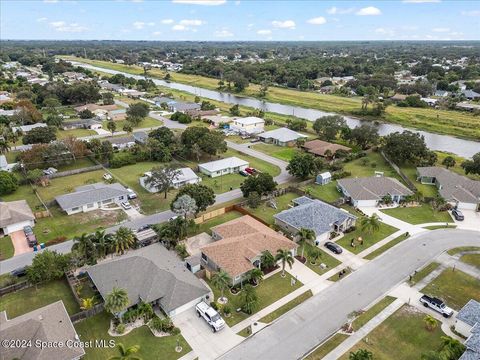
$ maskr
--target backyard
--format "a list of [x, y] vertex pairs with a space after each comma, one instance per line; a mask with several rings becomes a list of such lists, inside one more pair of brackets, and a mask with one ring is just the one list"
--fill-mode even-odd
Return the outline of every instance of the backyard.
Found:
[[427, 204], [422, 204], [421, 206], [413, 207], [398, 207], [390, 209], [380, 210], [386, 214], [394, 217], [411, 224], [419, 224], [440, 222], [441, 223], [449, 223], [453, 222], [453, 221], [450, 215], [447, 211], [439, 211], [433, 210], [431, 206]]
[[383, 172], [385, 177], [391, 177], [401, 179], [397, 173], [394, 170], [386, 161], [379, 152], [369, 152], [367, 156], [345, 163], [344, 170], [349, 172], [352, 174], [351, 177], [367, 177], [374, 176], [376, 171]]
[[326, 202], [332, 203], [339, 199], [341, 195], [337, 188], [337, 181], [332, 181], [326, 185], [322, 185], [314, 184], [308, 185], [301, 188], [303, 190], [308, 194], [315, 198], [317, 198]]
[[292, 205], [292, 200], [299, 197], [299, 195], [294, 193], [289, 192], [285, 194], [275, 198], [276, 205], [276, 209], [268, 205], [265, 201], [260, 204], [261, 205], [254, 209], [248, 207], [247, 210], [254, 215], [265, 221], [265, 222], [269, 224], [273, 224], [274, 220], [273, 215], [274, 215], [284, 210], [289, 209]]
[[[368, 248], [378, 242], [395, 233], [398, 229], [382, 222], [380, 224], [378, 231], [368, 233], [362, 230], [360, 225], [361, 219], [360, 217], [357, 221], [357, 226], [355, 230], [351, 232], [345, 234], [342, 238], [337, 241], [337, 243], [352, 253], [357, 254]], [[358, 240], [360, 236], [363, 240], [363, 245], [357, 241], [354, 242], [354, 247], [351, 246], [352, 239]]]
[[301, 152], [298, 148], [294, 147], [284, 147], [278, 146], [271, 144], [258, 143], [250, 147], [252, 148], [277, 158], [288, 162], [292, 159], [295, 154]]
[[211, 228], [242, 216], [244, 215], [236, 211], [230, 211], [215, 217], [209, 220], [202, 222], [204, 223], [197, 224], [193, 227], [188, 229], [188, 236], [193, 236], [205, 232], [211, 235]]
[[[114, 340], [116, 344], [121, 343], [127, 348], [134, 345], [138, 345], [141, 349], [134, 355], [140, 358], [147, 359], [151, 358], [152, 354], [156, 354], [166, 360], [174, 360], [179, 358], [190, 352], [191, 348], [181, 335], [175, 336], [155, 337], [147, 326], [143, 326], [134, 330], [127, 334], [119, 337], [112, 337], [108, 335], [108, 331], [111, 316], [105, 312], [101, 313], [75, 324], [75, 328], [82, 342], [101, 340], [109, 341]], [[112, 358], [119, 355], [118, 349], [107, 347], [92, 347], [85, 349], [86, 353], [84, 359], [91, 360], [102, 360]], [[178, 354], [174, 349], [177, 345], [177, 339], [182, 349]]]

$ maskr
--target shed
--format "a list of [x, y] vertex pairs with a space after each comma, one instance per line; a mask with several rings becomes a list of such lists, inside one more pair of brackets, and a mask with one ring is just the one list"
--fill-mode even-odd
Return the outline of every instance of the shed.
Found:
[[315, 183], [321, 185], [325, 185], [331, 182], [332, 178], [332, 176], [330, 172], [325, 172], [317, 175]]

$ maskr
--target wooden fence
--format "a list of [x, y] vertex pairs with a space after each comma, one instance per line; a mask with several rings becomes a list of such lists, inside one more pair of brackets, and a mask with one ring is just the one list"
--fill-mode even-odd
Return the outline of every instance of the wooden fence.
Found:
[[406, 184], [409, 189], [414, 192], [417, 192], [417, 189], [415, 185], [401, 170], [396, 164], [385, 155], [383, 151], [379, 151], [383, 157], [397, 173], [402, 179]]
[[204, 222], [226, 213], [234, 210], [234, 206], [228, 206], [223, 208], [222, 208], [210, 211], [210, 212], [203, 214], [193, 220], [197, 224], [201, 224]]
[[47, 175], [48, 178], [51, 179], [62, 177], [88, 172], [99, 170], [100, 170], [104, 167], [100, 164], [99, 165], [95, 165], [88, 167], [77, 169], [70, 170], [56, 173], [51, 175]]
[[79, 312], [70, 316], [72, 323], [75, 323], [85, 319], [93, 316], [103, 311], [104, 309], [104, 305], [105, 304], [101, 303], [95, 305], [90, 309]]
[[4, 287], [0, 289], [0, 296], [1, 296], [20, 290], [27, 288], [31, 286], [27, 281], [23, 281], [25, 282], [22, 282], [14, 284]]

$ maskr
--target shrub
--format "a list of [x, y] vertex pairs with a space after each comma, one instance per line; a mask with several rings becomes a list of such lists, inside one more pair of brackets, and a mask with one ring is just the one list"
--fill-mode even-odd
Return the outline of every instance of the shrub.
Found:
[[345, 171], [341, 171], [343, 172], [336, 173], [332, 175], [332, 179], [335, 180], [336, 180], [347, 177], [351, 176], [351, 172]]
[[175, 246], [175, 250], [179, 256], [183, 259], [184, 259], [189, 256], [189, 255], [184, 244], [178, 244]]
[[6, 171], [0, 171], [0, 195], [3, 195], [10, 194], [16, 191], [18, 187], [18, 182], [17, 177], [13, 174]]
[[121, 323], [117, 325], [115, 331], [119, 334], [123, 334], [125, 331], [125, 324]]
[[230, 305], [226, 304], [225, 304], [223, 308], [223, 312], [226, 316], [227, 315], [231, 314], [231, 309]]
[[154, 316], [151, 321], [150, 320], [149, 326], [156, 331], [163, 331], [163, 321], [158, 316]]
[[210, 302], [210, 305], [213, 309], [218, 310], [218, 304], [217, 306], [216, 302], [212, 302], [214, 301]]
[[134, 164], [136, 163], [136, 159], [134, 155], [128, 152], [120, 152], [114, 154], [112, 159], [110, 162], [110, 167], [115, 168], [119, 168], [128, 165]]
[[180, 334], [181, 332], [181, 330], [177, 327], [174, 326], [169, 332], [171, 335], [176, 336]]

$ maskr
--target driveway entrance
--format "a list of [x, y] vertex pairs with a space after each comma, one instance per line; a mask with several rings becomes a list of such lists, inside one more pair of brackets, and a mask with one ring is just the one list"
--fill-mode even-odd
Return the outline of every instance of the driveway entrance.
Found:
[[20, 230], [9, 234], [11, 238], [14, 248], [14, 256], [15, 256], [30, 252], [33, 252], [33, 248], [29, 247], [25, 234], [23, 231], [24, 230]]

